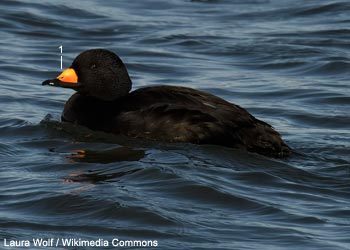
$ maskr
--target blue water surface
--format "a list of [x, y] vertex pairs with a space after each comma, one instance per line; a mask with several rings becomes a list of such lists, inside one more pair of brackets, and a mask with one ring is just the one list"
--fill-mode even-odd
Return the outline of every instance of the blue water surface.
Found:
[[[350, 250], [350, 8], [350, 1], [232, 0], [67, 1], [1, 0], [0, 6], [0, 249], [54, 249], [49, 247], [10, 247], [4, 245], [4, 239], [17, 241], [38, 238], [97, 240], [157, 240], [157, 245], [147, 249], [257, 249], [262, 250], [289, 249]], [[293, 149], [293, 156], [286, 159], [273, 159], [218, 146], [162, 143], [135, 140], [92, 131], [85, 128], [60, 122], [60, 117], [65, 101], [73, 94], [73, 90], [40, 86], [43, 80], [52, 78], [60, 73], [60, 56], [66, 68], [80, 52], [92, 48], [104, 48], [116, 52], [126, 64], [133, 82], [133, 89], [154, 84], [186, 86], [209, 92], [244, 107], [255, 116], [273, 125]], [[59, 249], [92, 249], [82, 246], [65, 248], [60, 241]], [[110, 244], [106, 249], [141, 249], [134, 246], [116, 248]]]

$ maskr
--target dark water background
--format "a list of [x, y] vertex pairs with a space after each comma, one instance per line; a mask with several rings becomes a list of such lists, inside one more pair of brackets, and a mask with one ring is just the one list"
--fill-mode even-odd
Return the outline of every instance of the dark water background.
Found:
[[[29, 240], [35, 237], [59, 237], [89, 239], [147, 239], [158, 240], [158, 249], [350, 249], [350, 41], [350, 1], [240, 0], [225, 0], [73, 1], [34, 1], [0, 0], [0, 247], [4, 250], [3, 239]], [[279, 160], [219, 147], [145, 142], [93, 132], [86, 129], [58, 123], [65, 101], [74, 92], [70, 90], [40, 86], [43, 80], [56, 76], [60, 71], [59, 45], [63, 45], [63, 66], [68, 67], [75, 56], [87, 48], [106, 48], [118, 53], [127, 65], [135, 88], [152, 84], [184, 85], [210, 92], [246, 108], [255, 116], [272, 124], [295, 151], [291, 158]], [[89, 150], [84, 157], [73, 150]]]

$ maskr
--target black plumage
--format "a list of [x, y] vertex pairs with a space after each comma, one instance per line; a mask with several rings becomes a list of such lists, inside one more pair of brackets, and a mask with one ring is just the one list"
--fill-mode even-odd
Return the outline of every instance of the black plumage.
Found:
[[49, 84], [55, 86], [70, 87], [78, 91], [66, 102], [62, 117], [63, 121], [79, 124], [97, 130], [118, 134], [123, 134], [131, 137], [172, 142], [187, 142], [199, 144], [215, 144], [239, 149], [275, 157], [285, 157], [291, 155], [291, 150], [281, 138], [279, 133], [274, 130], [270, 125], [257, 119], [240, 106], [230, 103], [214, 95], [186, 87], [165, 86], [143, 87], [129, 93], [131, 86], [131, 81], [125, 66], [119, 58], [112, 52], [100, 49], [84, 51], [74, 61], [70, 68], [74, 69], [79, 81], [71, 84], [57, 79], [44, 81], [43, 84]]

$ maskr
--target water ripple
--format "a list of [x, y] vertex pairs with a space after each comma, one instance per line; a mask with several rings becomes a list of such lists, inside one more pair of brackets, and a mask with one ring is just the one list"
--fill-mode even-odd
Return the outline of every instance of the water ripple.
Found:
[[[213, 249], [348, 249], [349, 207], [350, 125], [349, 60], [350, 34], [349, 3], [345, 1], [311, 1], [303, 3], [289, 0], [231, 0], [117, 1], [42, 1], [2, 0], [0, 4], [0, 36], [0, 160], [0, 234], [2, 238], [26, 240], [34, 237], [77, 237], [90, 239], [119, 237], [125, 239], [157, 239], [161, 249]], [[86, 49], [101, 47], [117, 52], [126, 64], [135, 87], [157, 84], [183, 85], [203, 90], [245, 107], [255, 116], [273, 125], [293, 149], [293, 156], [288, 159], [278, 160], [232, 149], [210, 145], [172, 144], [137, 140], [93, 131], [80, 126], [60, 122], [60, 116], [65, 102], [74, 91], [41, 87], [41, 82], [61, 72], [59, 45], [63, 45], [63, 67], [68, 67], [77, 54]]]

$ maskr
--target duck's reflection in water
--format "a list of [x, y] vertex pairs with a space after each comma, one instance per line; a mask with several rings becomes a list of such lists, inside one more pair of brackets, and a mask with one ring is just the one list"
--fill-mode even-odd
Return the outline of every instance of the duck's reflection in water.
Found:
[[[74, 162], [99, 163], [102, 164], [106, 164], [116, 162], [133, 161], [137, 161], [144, 158], [145, 154], [144, 150], [130, 148], [131, 147], [119, 147], [115, 148], [106, 150], [86, 150], [80, 149], [76, 150], [72, 150], [72, 154], [66, 157], [69, 161]], [[89, 183], [94, 184], [110, 180], [114, 180], [126, 175], [134, 173], [143, 169], [141, 168], [127, 168], [123, 167], [119, 168], [113, 168], [109, 167], [105, 169], [88, 170], [84, 171], [80, 170], [72, 173], [62, 181], [71, 183], [72, 182]]]

